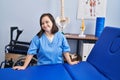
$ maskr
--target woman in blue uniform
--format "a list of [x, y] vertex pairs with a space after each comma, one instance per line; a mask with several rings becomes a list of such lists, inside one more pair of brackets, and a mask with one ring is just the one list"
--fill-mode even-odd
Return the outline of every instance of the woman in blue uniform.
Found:
[[34, 55], [37, 55], [38, 62], [36, 63], [39, 65], [51, 64], [64, 63], [64, 61], [63, 56], [64, 56], [67, 62], [72, 65], [75, 64], [79, 63], [77, 62], [79, 61], [74, 61], [72, 62], [69, 55], [70, 49], [70, 48], [67, 41], [65, 37], [62, 33], [58, 31], [58, 27], [56, 25], [54, 17], [49, 13], [47, 13], [43, 14], [40, 18], [40, 23], [41, 29], [39, 33], [38, 31], [38, 34], [34, 36], [31, 42], [26, 58], [25, 62], [23, 66], [17, 66], [13, 67], [13, 69], [17, 69], [19, 70], [23, 69], [22, 70], [26, 68], [30, 62]]

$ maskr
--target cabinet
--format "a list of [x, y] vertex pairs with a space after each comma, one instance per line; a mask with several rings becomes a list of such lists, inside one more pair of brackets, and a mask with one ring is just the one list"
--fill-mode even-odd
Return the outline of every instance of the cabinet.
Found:
[[82, 51], [80, 55], [82, 57], [82, 61], [86, 61], [86, 60], [90, 53], [94, 45], [94, 43], [83, 43], [83, 47]]
[[[79, 34], [74, 34], [66, 33], [65, 36], [68, 40], [71, 39], [72, 40], [76, 40], [77, 41], [76, 48], [76, 53], [78, 57], [80, 56], [81, 57], [83, 61], [85, 61], [87, 57], [88, 56], [90, 51], [95, 43], [98, 39], [98, 38], [93, 35], [89, 34], [88, 35], [87, 33], [85, 37], [79, 37]], [[81, 49], [83, 50], [80, 50], [80, 48], [81, 46], [82, 48]], [[81, 45], [78, 44], [81, 43]], [[80, 51], [80, 52], [79, 53], [79, 51]]]

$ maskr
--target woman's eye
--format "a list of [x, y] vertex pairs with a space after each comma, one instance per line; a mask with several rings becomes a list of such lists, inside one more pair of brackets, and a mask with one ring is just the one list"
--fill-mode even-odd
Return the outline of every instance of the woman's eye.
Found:
[[49, 23], [49, 21], [46, 21], [46, 23]]
[[44, 23], [41, 24], [44, 25]]

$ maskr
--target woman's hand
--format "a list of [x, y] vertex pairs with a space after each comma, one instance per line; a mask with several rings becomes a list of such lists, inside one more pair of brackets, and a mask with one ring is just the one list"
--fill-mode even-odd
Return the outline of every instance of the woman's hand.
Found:
[[25, 61], [24, 65], [22, 66], [14, 66], [13, 69], [16, 70], [22, 70], [26, 69], [26, 68], [30, 62], [33, 56], [34, 55], [27, 55]]
[[14, 66], [13, 69], [16, 70], [22, 70], [26, 69], [26, 67], [22, 66]]
[[72, 61], [68, 63], [71, 65], [77, 64], [81, 61]]
[[64, 52], [64, 56], [67, 62], [71, 65], [78, 64], [80, 62], [78, 61], [72, 61], [70, 57], [70, 55], [67, 51], [65, 54]]

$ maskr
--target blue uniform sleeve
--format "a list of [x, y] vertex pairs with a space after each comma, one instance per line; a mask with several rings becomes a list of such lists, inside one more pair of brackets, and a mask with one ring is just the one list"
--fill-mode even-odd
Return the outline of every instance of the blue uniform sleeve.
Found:
[[70, 52], [70, 47], [67, 40], [65, 36], [63, 34], [63, 42], [62, 40], [63, 48], [63, 53], [68, 52]]
[[39, 38], [40, 37], [37, 36], [33, 37], [33, 38], [29, 47], [27, 54], [33, 54], [31, 55], [37, 54], [37, 52], [39, 48]]

